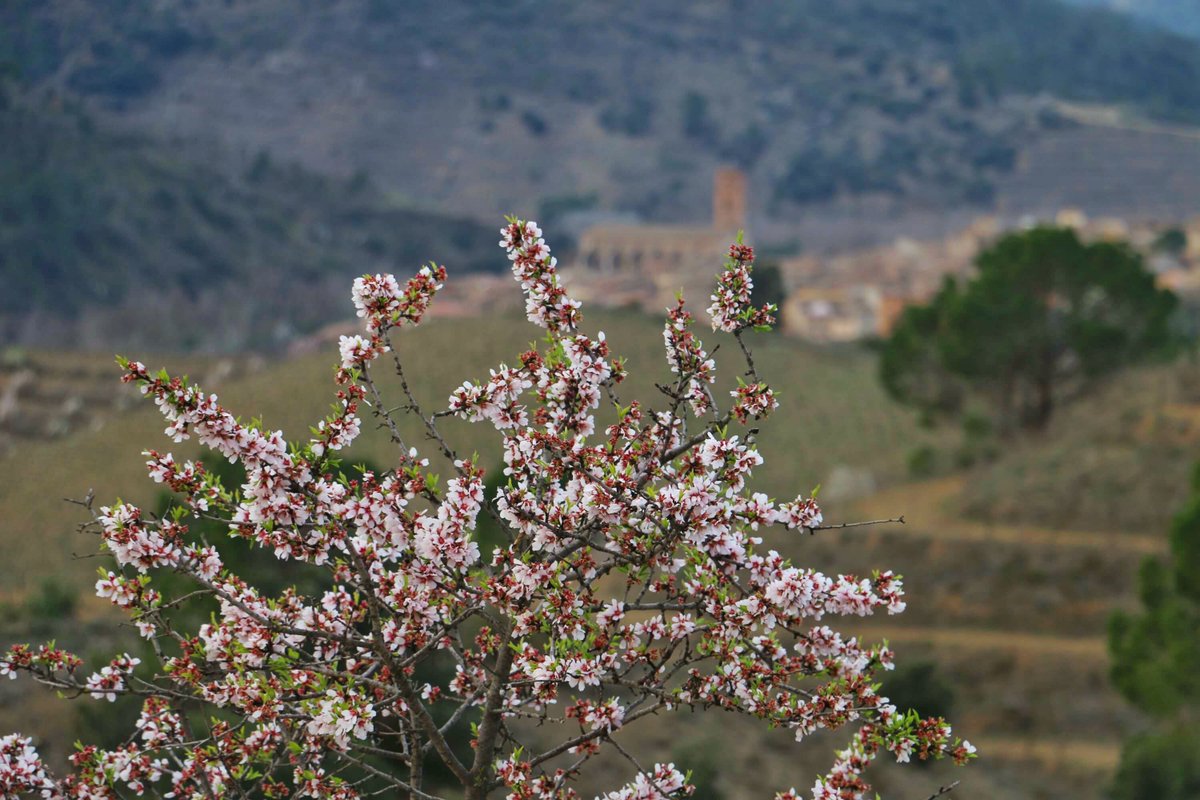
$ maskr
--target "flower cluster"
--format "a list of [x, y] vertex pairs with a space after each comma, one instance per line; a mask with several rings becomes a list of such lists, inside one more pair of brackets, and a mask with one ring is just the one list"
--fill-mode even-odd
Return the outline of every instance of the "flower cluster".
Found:
[[373, 722], [376, 712], [371, 703], [356, 693], [350, 691], [343, 694], [335, 692], [326, 695], [316, 702], [312, 718], [307, 724], [307, 732], [314, 736], [327, 738], [340, 749], [349, 749], [351, 739], [365, 740], [374, 728]]
[[513, 369], [502, 363], [498, 369], [493, 369], [488, 381], [478, 386], [468, 380], [452, 394], [449, 403], [449, 410], [469, 421], [488, 420], [499, 430], [525, 427], [529, 422], [526, 407], [519, 402], [524, 391], [534, 385], [526, 370]]
[[739, 242], [731, 246], [724, 270], [718, 278], [716, 290], [711, 297], [712, 303], [707, 310], [712, 320], [713, 329], [733, 333], [738, 333], [748, 328], [768, 327], [773, 324], [775, 307], [771, 303], [755, 309], [751, 304], [753, 285], [751, 275], [754, 259], [753, 249]]
[[676, 308], [668, 309], [668, 320], [664, 328], [664, 338], [668, 364], [672, 372], [687, 382], [687, 397], [695, 416], [700, 417], [713, 408], [713, 400], [709, 387], [715, 380], [715, 361], [707, 356], [700, 341], [690, 330], [694, 315], [684, 309], [684, 299], [679, 297]]
[[117, 695], [124, 692], [126, 688], [126, 679], [137, 665], [141, 663], [140, 659], [124, 654], [114, 659], [99, 672], [88, 677], [85, 686], [93, 699], [104, 699], [110, 702], [115, 702]]
[[401, 326], [407, 323], [414, 325], [419, 323], [446, 279], [445, 266], [431, 265], [423, 267], [402, 288], [394, 276], [387, 274], [364, 275], [354, 281], [352, 297], [358, 317], [366, 319], [368, 332], [375, 333], [392, 326]]
[[51, 779], [30, 738], [14, 734], [0, 737], [0, 796], [7, 798], [14, 798], [33, 793], [53, 794], [55, 790], [55, 782]]
[[[125, 502], [100, 508], [92, 525], [116, 567], [101, 570], [95, 593], [130, 615], [160, 663], [134, 677], [140, 659], [124, 654], [84, 679], [78, 657], [52, 647], [14, 646], [0, 660], [0, 676], [23, 673], [58, 689], [106, 701], [132, 694], [144, 702], [135, 733], [118, 749], [80, 748], [66, 777], [49, 777], [27, 738], [0, 739], [0, 796], [40, 792], [55, 798], [107, 798], [148, 792], [179, 798], [254, 796], [350, 800], [377, 795], [481, 797], [504, 788], [511, 800], [576, 800], [573, 784], [585, 763], [608, 748], [627, 758], [633, 779], [603, 800], [676, 800], [693, 791], [674, 763], [644, 768], [612, 740], [615, 732], [681, 707], [721, 709], [789, 729], [798, 741], [821, 729], [847, 728], [851, 741], [811, 791], [816, 799], [856, 800], [868, 790], [863, 772], [875, 756], [970, 759], [975, 752], [941, 720], [900, 713], [877, 691], [876, 672], [893, 666], [890, 649], [835, 632], [829, 619], [904, 611], [902, 579], [888, 571], [863, 576], [827, 574], [790, 563], [791, 530], [822, 530], [823, 513], [811, 496], [778, 502], [753, 487], [763, 460], [752, 438], [729, 430], [777, 408], [740, 336], [747, 327], [769, 324], [769, 310], [749, 308], [751, 250], [736, 244], [710, 310], [716, 326], [739, 335], [752, 383], [715, 393], [716, 365], [693, 334], [682, 301], [669, 312], [664, 335], [669, 372], [663, 409], [617, 403], [614, 386], [625, 376], [604, 335], [580, 333], [580, 308], [559, 285], [554, 260], [535, 223], [512, 219], [501, 243], [527, 296], [527, 316], [549, 332], [545, 344], [452, 391], [446, 409], [427, 413], [411, 394], [402, 408], [416, 417], [450, 472], [443, 481], [424, 454], [402, 443], [392, 469], [346, 477], [333, 456], [360, 433], [359, 405], [367, 402], [399, 445], [402, 437], [368, 365], [389, 348], [400, 371], [403, 345], [388, 330], [420, 321], [445, 272], [427, 267], [404, 285], [388, 274], [356, 280], [353, 297], [366, 334], [341, 339], [335, 411], [299, 446], [257, 423], [244, 424], [198, 387], [127, 361], [125, 377], [158, 405], [176, 442], [189, 436], [245, 468], [245, 483], [229, 488], [197, 463], [146, 450], [149, 477], [184, 498], [176, 512], [161, 519]], [[223, 548], [239, 544], [320, 573], [315, 584], [272, 594], [238, 574]], [[438, 423], [452, 414], [497, 430], [504, 480], [490, 491], [475, 460], [458, 457]], [[160, 576], [183, 575], [214, 610], [185, 630]], [[206, 542], [184, 523], [197, 516], [224, 521], [230, 541]], [[454, 787], [436, 786], [425, 769], [427, 759], [437, 759]], [[563, 732], [558, 742], [527, 738], [532, 727]]]
[[535, 222], [514, 220], [501, 229], [502, 238], [500, 244], [506, 251], [512, 263], [512, 270], [526, 295], [526, 313], [530, 321], [555, 333], [575, 330], [580, 321], [580, 303], [567, 296], [565, 289], [560, 286], [556, 261], [542, 237], [542, 232]]
[[41, 645], [35, 649], [26, 644], [17, 644], [10, 647], [9, 651], [0, 660], [0, 676], [7, 676], [11, 679], [15, 679], [18, 670], [24, 670], [36, 674], [47, 676], [63, 671], [71, 674], [82, 665], [81, 658], [69, 652], [49, 645]]
[[729, 393], [735, 401], [732, 411], [735, 417], [744, 424], [750, 419], [761, 419], [777, 408], [778, 404], [772, 389], [764, 383], [757, 382], [747, 385], [743, 383]]
[[684, 774], [679, 771], [673, 763], [665, 764], [656, 764], [649, 773], [639, 773], [632, 783], [621, 789], [604, 795], [602, 800], [667, 800], [689, 796], [693, 793], [695, 787], [687, 784]]
[[789, 528], [813, 529], [821, 525], [823, 521], [823, 516], [814, 499], [810, 498], [806, 499], [798, 497], [795, 501], [782, 504], [777, 507], [775, 521], [785, 525]]
[[347, 372], [354, 369], [360, 369], [380, 355], [383, 349], [378, 337], [366, 338], [360, 335], [347, 336], [343, 335], [339, 339], [339, 353], [341, 358], [340, 369]]

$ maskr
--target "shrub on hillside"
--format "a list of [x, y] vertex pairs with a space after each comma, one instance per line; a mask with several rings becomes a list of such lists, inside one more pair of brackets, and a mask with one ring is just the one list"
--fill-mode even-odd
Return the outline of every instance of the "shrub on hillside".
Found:
[[[501, 241], [527, 297], [526, 316], [545, 331], [544, 343], [453, 391], [444, 410], [428, 411], [415, 399], [403, 357], [404, 329], [419, 323], [445, 280], [444, 267], [428, 266], [404, 284], [391, 275], [364, 275], [352, 291], [365, 334], [341, 337], [335, 405], [305, 441], [286, 442], [281, 432], [239, 420], [196, 385], [123, 359], [124, 377], [160, 408], [175, 442], [191, 437], [245, 471], [237, 474], [146, 450], [148, 474], [179, 497], [161, 516], [125, 502], [96, 509], [91, 527], [116, 564], [101, 570], [96, 593], [127, 612], [150, 647], [145, 659], [122, 653], [87, 676], [80, 658], [53, 645], [16, 645], [0, 658], [0, 675], [24, 674], [62, 691], [103, 702], [132, 697], [141, 705], [133, 734], [122, 745], [82, 746], [67, 777], [53, 778], [28, 738], [0, 737], [0, 794], [82, 798], [149, 793], [174, 797], [487, 797], [568, 799], [583, 767], [601, 752], [626, 760], [632, 778], [608, 800], [662, 800], [691, 794], [683, 764], [642, 762], [613, 733], [657, 714], [713, 707], [793, 730], [798, 741], [817, 730], [849, 727], [849, 741], [811, 791], [816, 800], [863, 797], [863, 771], [875, 757], [970, 760], [975, 752], [942, 719], [899, 710], [876, 692], [876, 675], [892, 666], [891, 650], [837, 634], [824, 619], [904, 611], [901, 580], [891, 572], [830, 576], [795, 566], [766, 543], [827, 528], [815, 500], [803, 494], [779, 503], [747, 486], [762, 459], [752, 441], [735, 433], [777, 409], [774, 392], [758, 372], [746, 337], [773, 324], [773, 307], [751, 305], [753, 250], [735, 243], [707, 310], [715, 329], [731, 335], [745, 362], [735, 388], [717, 392], [715, 370], [681, 298], [662, 331], [668, 367], [659, 408], [617, 399], [624, 368], [601, 334], [582, 334], [580, 307], [560, 286], [555, 261], [534, 222], [510, 221]], [[448, 415], [494, 427], [504, 449], [503, 479], [488, 485], [483, 468], [454, 449], [441, 423]], [[390, 432], [398, 450], [394, 468], [379, 472], [346, 470], [339, 457], [360, 433], [364, 408]], [[289, 576], [319, 572], [320, 582], [281, 586], [209, 541], [206, 531], [284, 561]], [[426, 431], [424, 454], [400, 432], [395, 414], [412, 413]], [[386, 364], [401, 381], [401, 404], [385, 400], [377, 379]], [[214, 606], [206, 622], [191, 619], [182, 604], [190, 595]], [[599, 429], [594, 411], [607, 397], [612, 424]]]
[[1130, 701], [1159, 720], [1159, 727], [1126, 743], [1113, 787], [1114, 800], [1184, 800], [1200, 796], [1200, 739], [1193, 724], [1200, 707], [1200, 465], [1193, 476], [1191, 500], [1176, 517], [1170, 529], [1170, 560], [1167, 564], [1150, 557], [1143, 564], [1137, 581], [1144, 611], [1135, 615], [1118, 612], [1110, 622], [1111, 677], [1117, 689]]

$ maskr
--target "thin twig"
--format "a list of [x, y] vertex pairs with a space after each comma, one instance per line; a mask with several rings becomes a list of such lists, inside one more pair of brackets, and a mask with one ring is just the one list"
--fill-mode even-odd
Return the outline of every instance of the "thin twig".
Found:
[[822, 525], [809, 528], [809, 530], [814, 531], [833, 530], [875, 525], [893, 523], [906, 524], [905, 516], [898, 516], [900, 517], [854, 522], [842, 523], [830, 525]]
[[961, 781], [957, 780], [949, 784], [941, 787], [932, 795], [927, 800], [937, 800], [935, 799], [949, 793], [956, 787], [957, 787]]
[[752, 353], [741, 337], [745, 328], [735, 331], [734, 336], [744, 357], [748, 368], [746, 374], [750, 377], [757, 383], [761, 382], [756, 369]]

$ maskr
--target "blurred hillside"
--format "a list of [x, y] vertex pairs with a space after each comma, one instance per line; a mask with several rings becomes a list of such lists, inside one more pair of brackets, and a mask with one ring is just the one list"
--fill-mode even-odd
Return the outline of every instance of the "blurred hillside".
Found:
[[181, 149], [140, 134], [104, 130], [89, 113], [75, 104], [40, 105], [15, 100], [0, 115], [0, 341], [107, 348], [114, 345], [203, 350], [268, 349], [330, 321], [331, 297], [346, 298], [351, 279], [369, 269], [413, 270], [429, 259], [447, 263], [456, 272], [496, 267], [494, 227], [404, 207], [386, 198], [364, 175], [341, 180], [262, 157], [240, 172], [221, 168], [197, 148]]
[[[760, 442], [768, 466], [755, 479], [760, 488], [777, 496], [821, 483], [826, 517], [833, 522], [904, 515], [908, 524], [828, 531], [810, 539], [772, 530], [770, 543], [825, 571], [862, 573], [890, 567], [904, 574], [911, 606], [902, 617], [865, 621], [849, 630], [894, 643], [902, 664], [932, 660], [959, 700], [952, 716], [960, 733], [978, 743], [984, 756], [966, 772], [882, 768], [878, 786], [888, 797], [926, 796], [949, 780], [962, 779], [964, 796], [998, 798], [1100, 798], [1123, 737], [1143, 722], [1108, 686], [1104, 626], [1111, 609], [1133, 607], [1137, 562], [1166, 548], [1162, 529], [1184, 492], [1200, 421], [1197, 367], [1186, 362], [1128, 372], [1054, 422], [1044, 438], [994, 452], [994, 460], [971, 467], [955, 436], [919, 429], [913, 417], [887, 401], [876, 381], [874, 357], [860, 348], [820, 349], [771, 335], [755, 339], [756, 362], [780, 391], [780, 417], [764, 424]], [[5, 640], [53, 635], [65, 646], [96, 650], [112, 638], [115, 621], [103, 604], [90, 597], [95, 542], [74, 532], [82, 510], [62, 500], [95, 490], [98, 502], [151, 502], [158, 488], [146, 478], [140, 449], [156, 446], [192, 456], [194, 442], [174, 446], [161, 436], [162, 419], [99, 358], [30, 351], [22, 368], [50, 379], [30, 404], [59, 409], [60, 396], [99, 386], [107, 369], [115, 393], [130, 396], [80, 425], [19, 443], [0, 459], [0, 546], [21, 569], [0, 575]], [[828, 759], [835, 737], [816, 737], [798, 750], [787, 734], [743, 727], [714, 712], [684, 726], [653, 725], [625, 734], [624, 742], [653, 758], [701, 758], [714, 748], [730, 749], [739, 767], [709, 778], [728, 800], [759, 796], [785, 782], [805, 783]], [[331, 348], [271, 366], [146, 357], [147, 364], [189, 371], [236, 413], [254, 414], [294, 439], [323, 413], [333, 388]], [[426, 378], [413, 387], [426, 408], [440, 408], [460, 378], [477, 377], [536, 333], [525, 321], [510, 317], [470, 321], [437, 320], [401, 336], [397, 345], [411, 373]], [[619, 394], [653, 401], [653, 382], [664, 374], [658, 321], [638, 315], [591, 311], [585, 327], [606, 329], [615, 351], [628, 356], [631, 378]], [[43, 750], [61, 758], [78, 724], [68, 704], [4, 681], [0, 695], [0, 728], [20, 726], [42, 737]], [[445, 419], [447, 434], [461, 452], [480, 451], [483, 465], [496, 468], [495, 442], [483, 427]], [[382, 432], [370, 424], [345, 459], [389, 465], [395, 454]], [[76, 607], [53, 622], [44, 617], [64, 591], [81, 593]], [[935, 452], [932, 476], [908, 478], [915, 452]], [[405, 420], [404, 435], [428, 450], [417, 426]], [[733, 382], [734, 367], [726, 361], [721, 385]], [[723, 337], [705, 335], [710, 347]]]
[[945, 235], [984, 210], [1015, 216], [1073, 205], [1089, 213], [1180, 219], [1200, 208], [1194, 123], [1200, 120], [1200, 42], [1134, 23], [1129, 16], [1042, 0], [853, 0], [841, 3], [653, 2], [605, 4], [346, 2], [238, 2], [13, 0], [0, 6], [0, 230], [0, 336], [8, 341], [105, 347], [117, 341], [212, 350], [271, 347], [330, 321], [328, 296], [341, 296], [350, 276], [380, 267], [403, 271], [434, 258], [459, 271], [504, 266], [488, 249], [502, 213], [539, 217], [561, 246], [577, 231], [568, 218], [628, 211], [659, 222], [708, 218], [709, 178], [717, 164], [733, 163], [749, 173], [752, 240], [778, 250], [832, 251], [910, 236]]
[[1097, 6], [1123, 12], [1161, 28], [1200, 38], [1200, 7], [1191, 0], [1069, 0], [1081, 6]]
[[1133, 24], [1127, 16], [1040, 0], [853, 0], [837, 3], [650, 2], [605, 4], [352, 2], [202, 4], [132, 0], [103, 4], [14, 0], [0, 10], [0, 59], [17, 63], [26, 86], [86, 97], [124, 124], [164, 136], [221, 141], [244, 160], [266, 151], [320, 172], [348, 176], [365, 169], [385, 188], [426, 205], [492, 219], [501, 213], [595, 207], [631, 210], [660, 220], [702, 217], [711, 166], [730, 161], [750, 170], [764, 218], [792, 218], [797, 209], [853, 197], [902, 200], [905, 206], [948, 209], [964, 203], [987, 206], [997, 199], [997, 178], [1011, 171], [1028, 143], [1072, 124], [1055, 111], [1052, 98], [1125, 107], [1132, 113], [1176, 121], [1200, 120], [1200, 43]]

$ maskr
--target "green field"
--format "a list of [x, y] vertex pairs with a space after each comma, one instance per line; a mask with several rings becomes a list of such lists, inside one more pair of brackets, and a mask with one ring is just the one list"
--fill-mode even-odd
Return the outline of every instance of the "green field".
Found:
[[[810, 491], [840, 465], [869, 470], [878, 482], [902, 478], [907, 453], [933, 437], [917, 427], [910, 413], [890, 403], [876, 383], [873, 357], [858, 349], [821, 350], [773, 335], [760, 335], [755, 345], [759, 370], [780, 392], [781, 410], [764, 424], [758, 442], [767, 462], [760, 471], [759, 486], [778, 496]], [[191, 456], [197, 451], [193, 442], [176, 445], [162, 435], [162, 420], [148, 402], [143, 408], [113, 417], [99, 430], [82, 431], [62, 439], [28, 446], [0, 461], [0, 539], [9, 563], [21, 563], [21, 569], [0, 571], [0, 593], [21, 593], [51, 573], [89, 577], [96, 564], [70, 558], [93, 552], [96, 544], [73, 530], [85, 515], [63, 498], [81, 498], [93, 489], [99, 504], [121, 497], [136, 502], [153, 498], [157, 487], [144, 476], [142, 449], [153, 448]], [[464, 380], [486, 377], [488, 368], [515, 356], [539, 338], [540, 330], [520, 318], [434, 321], [413, 331], [403, 331], [396, 341], [418, 398], [427, 409], [441, 410], [451, 391]], [[230, 383], [220, 394], [225, 406], [245, 419], [258, 417], [290, 438], [308, 436], [308, 427], [326, 414], [335, 389], [332, 378], [337, 355], [331, 346], [321, 353], [278, 363], [257, 374]], [[618, 389], [622, 402], [640, 398], [646, 407], [662, 407], [662, 397], [652, 385], [669, 377], [663, 355], [660, 322], [634, 313], [594, 312], [585, 317], [585, 330], [605, 330], [615, 353], [627, 356], [631, 378]], [[461, 454], [480, 453], [483, 465], [498, 464], [498, 440], [490, 428], [449, 419], [443, 424], [451, 441]], [[345, 456], [348, 462], [362, 459], [388, 466], [396, 453], [384, 433], [368, 421], [362, 437]], [[719, 384], [728, 390], [744, 367], [731, 337], [707, 333], [708, 347], [721, 343], [717, 356]], [[404, 426], [405, 437], [438, 461], [411, 417]], [[389, 398], [398, 405], [402, 397], [393, 383], [385, 379]], [[169, 357], [147, 365], [172, 369]], [[112, 366], [114, 383], [120, 371]]]

